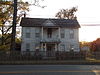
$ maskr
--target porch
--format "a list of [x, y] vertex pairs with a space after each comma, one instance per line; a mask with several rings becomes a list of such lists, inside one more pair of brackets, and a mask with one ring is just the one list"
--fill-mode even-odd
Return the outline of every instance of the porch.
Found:
[[[59, 44], [58, 43], [52, 42], [53, 43], [49, 42], [45, 42], [43, 43], [42, 41], [41, 46], [41, 50], [40, 51], [43, 56], [48, 57], [55, 57], [56, 56], [56, 52], [59, 51], [59, 46], [58, 48]], [[43, 52], [43, 53], [42, 54], [42, 52]]]

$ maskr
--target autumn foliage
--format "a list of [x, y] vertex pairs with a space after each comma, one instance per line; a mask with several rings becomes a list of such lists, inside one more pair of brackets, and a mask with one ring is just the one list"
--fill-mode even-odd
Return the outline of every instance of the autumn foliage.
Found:
[[91, 51], [95, 52], [100, 51], [100, 38], [96, 39], [95, 41], [91, 42], [90, 49]]

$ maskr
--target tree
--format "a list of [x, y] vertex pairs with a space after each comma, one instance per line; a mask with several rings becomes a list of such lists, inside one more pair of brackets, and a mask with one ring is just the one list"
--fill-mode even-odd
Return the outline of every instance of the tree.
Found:
[[15, 49], [16, 51], [20, 51], [21, 49], [21, 39], [20, 38], [16, 38], [15, 41], [16, 41], [16, 45]]
[[[4, 34], [3, 37], [4, 40], [7, 40], [2, 44], [4, 45], [0, 45], [0, 50], [1, 51], [6, 51], [10, 50], [10, 49], [11, 37], [10, 39], [11, 35], [12, 34], [7, 33], [9, 34]], [[0, 37], [0, 44], [1, 44], [2, 39]]]
[[[12, 32], [11, 47], [11, 50], [15, 50], [15, 42], [16, 30], [16, 25], [17, 19], [16, 21], [17, 17], [17, 0], [14, 0], [14, 5], [13, 3], [14, 8], [13, 19]], [[38, 2], [40, 1], [38, 0], [34, 0], [34, 6], [36, 3], [36, 6], [40, 6]], [[43, 6], [42, 8], [44, 8]]]
[[71, 9], [62, 9], [57, 13], [56, 14], [55, 18], [56, 17], [61, 19], [62, 18], [63, 19], [67, 19], [65, 18], [70, 19], [77, 19], [76, 15], [75, 17], [75, 11], [76, 13], [77, 9], [76, 7], [72, 7]]
[[15, 40], [16, 36], [15, 38], [16, 34], [16, 28], [17, 16], [17, 0], [14, 0], [14, 4], [13, 5], [14, 9], [12, 10], [14, 10], [13, 15], [13, 21], [12, 25], [13, 23], [12, 27], [12, 31], [11, 44], [11, 50], [15, 50], [15, 45], [16, 47]]
[[[10, 45], [14, 47], [12, 48], [15, 48], [15, 44], [14, 46], [15, 42], [16, 37], [15, 39], [16, 33], [16, 22], [18, 24], [20, 20], [20, 19], [25, 13], [25, 12], [29, 11], [29, 5], [33, 5], [31, 4], [28, 4], [28, 2], [24, 2], [21, 0], [18, 2], [17, 1], [17, 0], [7, 0], [9, 1], [5, 0], [0, 0], [0, 26], [1, 26], [0, 30], [2, 34], [2, 41], [1, 46], [3, 46], [4, 45], [6, 40], [5, 41], [5, 36], [3, 35], [5, 35], [12, 32], [11, 36], [10, 34], [9, 37], [10, 35], [10, 39], [13, 34], [12, 41], [12, 45]], [[34, 5], [40, 7], [44, 8], [46, 6], [40, 6], [39, 4], [39, 0], [33, 0], [34, 2], [33, 6]], [[13, 18], [13, 11], [15, 13]], [[14, 1], [15, 4], [13, 4], [13, 1]], [[13, 24], [12, 26], [12, 22], [13, 20]], [[14, 16], [18, 15], [17, 16], [17, 17]], [[10, 25], [5, 25], [8, 24]], [[11, 30], [12, 27], [12, 31]], [[16, 10], [13, 10], [14, 9]]]
[[[4, 40], [6, 40], [3, 45], [0, 45], [0, 51], [9, 51], [10, 50], [11, 38], [11, 33], [7, 33], [9, 34], [4, 34]], [[16, 45], [15, 48], [16, 51], [20, 51], [21, 49], [21, 39], [16, 37], [15, 40]], [[0, 39], [0, 44], [1, 42], [1, 37]]]
[[[12, 1], [4, 1], [4, 0], [0, 1], [0, 26], [2, 27], [0, 29], [2, 34], [2, 42], [1, 45], [3, 46], [5, 43], [4, 42], [6, 42], [6, 40], [4, 39], [4, 35], [8, 34], [8, 32], [10, 32], [11, 33], [11, 31], [9, 31], [12, 28], [13, 25], [12, 25], [12, 21], [13, 21], [13, 6], [14, 6]], [[29, 11], [29, 8], [28, 8], [29, 4], [27, 2], [22, 2], [21, 0], [20, 2], [17, 2], [18, 6], [17, 6], [18, 11], [15, 12], [18, 12], [17, 17], [16, 18], [18, 19], [16, 21], [17, 21], [17, 24], [19, 22], [20, 19], [23, 16], [23, 11], [25, 12], [25, 11]], [[15, 35], [14, 36], [16, 35], [16, 30], [13, 29], [13, 31], [12, 31]], [[14, 19], [15, 19], [15, 15], [14, 15]], [[14, 26], [15, 27], [15, 29], [17, 28], [15, 26], [17, 25]], [[7, 25], [8, 23], [9, 25]], [[9, 35], [12, 36], [12, 35]], [[14, 1], [15, 1], [15, 0]], [[14, 31], [15, 31], [15, 32]], [[11, 38], [11, 37], [10, 38]], [[15, 39], [15, 38], [14, 38]]]
[[90, 51], [90, 46], [91, 42], [83, 41], [81, 41], [80, 44], [80, 51], [82, 52], [86, 52]]
[[100, 51], [100, 38], [97, 38], [95, 41], [91, 42], [91, 44], [90, 48], [92, 52], [95, 52]]

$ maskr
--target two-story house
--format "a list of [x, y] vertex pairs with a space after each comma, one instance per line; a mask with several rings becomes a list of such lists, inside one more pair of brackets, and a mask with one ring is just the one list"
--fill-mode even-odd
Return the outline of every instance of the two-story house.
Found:
[[78, 52], [80, 51], [79, 46], [79, 30], [80, 26], [77, 20], [63, 19], [54, 19], [48, 18], [50, 19], [42, 18], [22, 18], [20, 25], [22, 26], [22, 38], [21, 51], [35, 51], [46, 52], [46, 54], [45, 52], [46, 56], [54, 56], [56, 51], [63, 51], [68, 52], [72, 50]]

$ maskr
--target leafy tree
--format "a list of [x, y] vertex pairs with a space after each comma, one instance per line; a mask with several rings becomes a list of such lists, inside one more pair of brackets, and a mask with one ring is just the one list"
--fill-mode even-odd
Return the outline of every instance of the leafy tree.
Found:
[[15, 50], [18, 51], [22, 50], [21, 49], [21, 38], [17, 38], [15, 39], [16, 45]]
[[[13, 18], [13, 11], [14, 13], [13, 8], [14, 10], [13, 5], [14, 7], [13, 1], [16, 1], [14, 0], [0, 0], [0, 30], [2, 34], [0, 40], [1, 38], [1, 42], [0, 46], [4, 46], [6, 41], [7, 41], [7, 39], [11, 38], [11, 36], [13, 35], [8, 35], [8, 33], [10, 34], [12, 34], [10, 33], [14, 31], [11, 31]], [[29, 5], [33, 5], [31, 4], [28, 4], [28, 2], [24, 2], [21, 0], [18, 2], [17, 3], [17, 25], [19, 23], [20, 19], [24, 14], [25, 16], [25, 12], [29, 11]], [[46, 6], [43, 6], [39, 5], [39, 0], [33, 0], [34, 2], [33, 6], [34, 5], [40, 7], [44, 8]], [[5, 35], [7, 35], [9, 36], [6, 37], [5, 39]], [[15, 31], [14, 33], [16, 33]]]
[[86, 46], [90, 46], [90, 42], [85, 41], [81, 41], [83, 42], [80, 42], [80, 46], [82, 47]]
[[[0, 51], [6, 51], [10, 50], [11, 39], [10, 36], [11, 38], [11, 33], [6, 34], [4, 36], [4, 40], [6, 40], [3, 45], [0, 45]], [[16, 40], [15, 44], [16, 42], [16, 45], [15, 49], [18, 51], [22, 50], [21, 49], [21, 39], [16, 37], [15, 42]], [[0, 44], [1, 42], [1, 37], [0, 39]]]
[[80, 43], [80, 49], [83, 53], [83, 50], [85, 52], [86, 51], [90, 51], [90, 47], [91, 43], [92, 42], [82, 41]]
[[72, 7], [71, 9], [62, 9], [57, 13], [56, 14], [55, 18], [56, 17], [61, 19], [62, 18], [63, 19], [67, 19], [65, 18], [70, 19], [77, 19], [76, 15], [75, 17], [75, 11], [76, 13], [77, 9], [76, 7]]
[[[5, 34], [4, 33], [3, 38], [5, 41], [2, 46], [1, 44], [0, 47], [0, 51], [3, 51], [1, 50], [5, 51], [10, 50], [10, 46], [11, 38], [10, 39], [11, 35], [12, 34], [7, 33], [9, 34]], [[2, 39], [0, 38], [0, 45], [2, 42], [1, 43]]]
[[91, 46], [90, 47], [91, 51], [96, 52], [96, 51], [100, 51], [100, 38], [97, 38], [95, 41], [91, 42]]
[[[5, 43], [7, 39], [11, 38], [11, 35], [7, 36], [5, 41], [5, 36], [6, 34], [11, 33], [11, 28], [12, 28], [12, 21], [13, 21], [13, 2], [12, 1], [4, 1], [4, 0], [0, 1], [0, 30], [2, 34], [2, 43], [1, 43], [1, 46], [5, 45]], [[23, 16], [24, 13], [22, 12], [29, 11], [29, 4], [27, 2], [22, 2], [22, 1], [18, 2], [18, 6], [17, 6], [18, 11], [17, 12], [19, 13], [17, 14], [17, 23], [19, 23], [20, 19]], [[9, 24], [9, 25], [8, 24]], [[10, 37], [9, 36], [10, 36]], [[8, 37], [9, 37], [9, 38]]]

